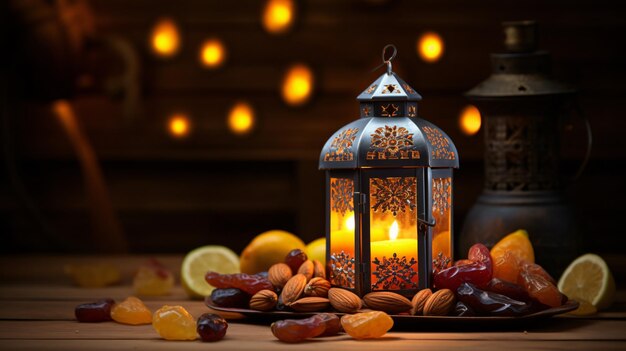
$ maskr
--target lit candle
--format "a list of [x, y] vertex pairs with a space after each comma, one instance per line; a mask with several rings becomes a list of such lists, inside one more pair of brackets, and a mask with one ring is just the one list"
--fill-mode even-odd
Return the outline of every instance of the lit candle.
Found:
[[[398, 239], [398, 235], [400, 230], [397, 220], [394, 220], [392, 224], [389, 228], [389, 240], [375, 241], [371, 242], [371, 272], [376, 272], [377, 265], [372, 262], [378, 259], [381, 263], [384, 258], [391, 259], [395, 253], [399, 260], [406, 256], [406, 262], [410, 262], [413, 257], [417, 262], [417, 239], [411, 238], [402, 238]], [[371, 279], [376, 279], [373, 275]], [[415, 280], [417, 280], [417, 276], [415, 276]], [[390, 287], [394, 289], [398, 287]]]
[[355, 220], [354, 213], [352, 212], [346, 215], [344, 220], [343, 225], [340, 229], [334, 230], [331, 231], [331, 253], [339, 253], [342, 251], [349, 254], [354, 258], [355, 238]]

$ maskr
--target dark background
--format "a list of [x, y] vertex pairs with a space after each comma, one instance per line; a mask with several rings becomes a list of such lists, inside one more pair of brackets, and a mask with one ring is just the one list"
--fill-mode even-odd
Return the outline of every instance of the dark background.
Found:
[[[624, 43], [626, 12], [617, 8], [619, 2], [602, 0], [588, 1], [355, 1], [320, 0], [299, 2], [293, 30], [283, 35], [268, 34], [260, 23], [264, 1], [203, 1], [93, 0], [89, 1], [98, 35], [119, 37], [129, 43], [139, 59], [139, 97], [128, 116], [124, 112], [124, 100], [103, 87], [103, 77], [119, 73], [119, 63], [108, 53], [96, 49], [82, 69], [96, 77], [91, 87], [74, 90], [70, 100], [100, 161], [112, 200], [132, 252], [184, 252], [204, 244], [224, 244], [239, 252], [257, 233], [276, 228], [294, 232], [306, 242], [324, 235], [323, 173], [317, 170], [319, 151], [333, 132], [359, 116], [356, 96], [383, 71], [370, 72], [380, 63], [380, 51], [385, 44], [394, 43], [400, 50], [393, 69], [423, 96], [418, 115], [440, 126], [456, 143], [462, 167], [455, 175], [455, 222], [457, 236], [466, 213], [482, 189], [483, 135], [465, 136], [458, 126], [459, 111], [468, 103], [462, 94], [490, 75], [489, 53], [502, 51], [502, 21], [532, 19], [539, 22], [540, 47], [552, 52], [554, 78], [578, 86], [580, 107], [590, 119], [594, 134], [594, 145], [590, 163], [581, 178], [567, 186], [567, 191], [585, 225], [584, 251], [598, 252], [618, 259], [624, 252], [625, 147], [625, 65]], [[0, 174], [0, 251], [4, 253], [45, 252], [97, 252], [90, 242], [91, 225], [81, 171], [74, 152], [59, 123], [50, 114], [50, 99], [35, 96], [34, 80], [23, 79], [29, 68], [3, 64], [3, 170]], [[280, 98], [280, 84], [286, 68], [299, 61], [312, 67], [316, 89], [308, 105], [289, 107]], [[165, 16], [175, 19], [182, 37], [182, 48], [176, 57], [166, 60], [155, 58], [148, 46], [150, 31], [156, 19]], [[570, 129], [563, 125], [562, 172], [565, 178], [571, 177], [583, 156], [586, 144], [582, 124], [574, 118]], [[225, 121], [229, 108], [240, 99], [250, 102], [256, 111], [257, 126], [253, 134], [243, 137], [230, 134]], [[220, 69], [208, 70], [199, 65], [197, 57], [200, 44], [209, 37], [220, 37], [228, 51], [228, 60]], [[416, 53], [416, 39], [426, 30], [436, 30], [445, 40], [445, 52], [440, 62], [424, 63]], [[192, 133], [184, 139], [171, 138], [166, 129], [167, 116], [182, 111], [192, 119]], [[4, 41], [11, 43], [29, 28], [4, 26]], [[22, 52], [2, 50], [4, 58], [25, 62]]]

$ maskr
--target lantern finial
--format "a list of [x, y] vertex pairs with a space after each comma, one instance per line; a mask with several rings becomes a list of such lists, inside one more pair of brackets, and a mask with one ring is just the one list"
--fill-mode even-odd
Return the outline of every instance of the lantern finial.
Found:
[[[397, 53], [397, 48], [392, 44], [388, 44], [383, 48], [382, 52], [382, 56], [383, 64], [387, 64], [387, 75], [391, 75], [392, 73], [392, 67], [391, 60], [392, 60], [396, 57]], [[386, 52], [388, 48], [392, 48], [393, 52], [390, 58], [388, 59], [384, 58], [386, 57]]]

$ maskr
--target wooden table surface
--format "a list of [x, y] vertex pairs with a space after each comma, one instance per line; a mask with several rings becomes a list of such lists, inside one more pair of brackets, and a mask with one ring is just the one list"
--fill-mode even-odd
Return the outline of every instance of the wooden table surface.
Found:
[[[526, 349], [573, 350], [626, 350], [626, 293], [620, 291], [616, 302], [610, 310], [591, 317], [583, 318], [562, 316], [553, 318], [538, 327], [530, 325], [510, 330], [480, 330], [466, 331], [432, 330], [392, 331], [379, 340], [357, 341], [345, 335], [313, 340], [295, 345], [281, 343], [274, 338], [268, 326], [246, 324], [244, 320], [230, 320], [226, 337], [218, 343], [163, 341], [150, 325], [130, 326], [110, 322], [90, 324], [76, 322], [74, 318], [74, 306], [108, 296], [119, 301], [132, 294], [131, 281], [133, 272], [146, 257], [142, 256], [122, 257], [46, 256], [6, 256], [0, 258], [0, 350], [117, 350], [123, 349], [144, 350], [254, 350], [317, 350], [321, 347], [330, 350], [449, 350], [455, 348], [478, 350]], [[98, 289], [75, 288], [63, 272], [64, 264], [110, 262], [119, 267], [123, 275], [122, 285]], [[185, 306], [194, 317], [210, 311], [202, 302], [187, 299], [182, 289], [178, 285], [171, 296], [144, 299], [148, 307], [154, 310], [165, 304]], [[175, 271], [179, 269], [181, 256], [159, 256], [160, 260]]]

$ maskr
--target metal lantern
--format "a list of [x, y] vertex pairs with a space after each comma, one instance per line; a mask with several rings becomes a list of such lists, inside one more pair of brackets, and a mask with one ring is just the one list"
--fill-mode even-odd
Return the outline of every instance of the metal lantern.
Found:
[[391, 60], [395, 55], [395, 46], [393, 55], [388, 61], [383, 58], [388, 70], [358, 96], [361, 118], [339, 129], [326, 143], [320, 155], [320, 169], [326, 171], [326, 244], [328, 277], [332, 285], [351, 290], [361, 296], [371, 291], [392, 291], [403, 294], [411, 294], [430, 285], [432, 272], [452, 263], [452, 241], [453, 169], [459, 166], [457, 150], [448, 136], [432, 123], [417, 117], [417, 103], [422, 97], [392, 71]]
[[[567, 264], [578, 255], [581, 235], [580, 226], [573, 210], [563, 194], [563, 186], [559, 168], [559, 129], [562, 118], [574, 99], [575, 90], [550, 78], [550, 56], [548, 52], [536, 50], [538, 32], [534, 21], [504, 22], [506, 53], [491, 54], [492, 75], [466, 94], [480, 110], [485, 119], [485, 177], [484, 190], [466, 217], [460, 239], [461, 250], [467, 250], [473, 243], [480, 242], [491, 247], [506, 234], [521, 228], [529, 230], [537, 259], [552, 275], [559, 276]], [[587, 130], [587, 151], [586, 157], [577, 173], [580, 174], [588, 158], [591, 145], [591, 131], [585, 118], [581, 114]]]

